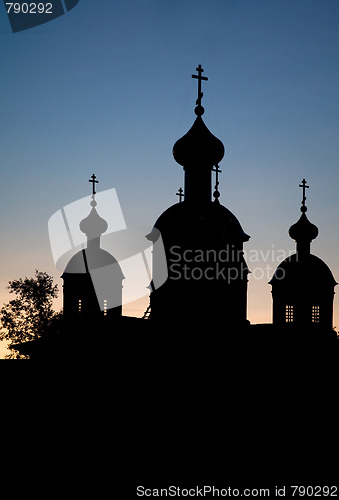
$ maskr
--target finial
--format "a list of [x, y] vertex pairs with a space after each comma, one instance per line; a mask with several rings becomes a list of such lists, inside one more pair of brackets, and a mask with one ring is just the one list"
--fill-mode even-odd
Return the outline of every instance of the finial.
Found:
[[179, 195], [179, 201], [181, 204], [182, 200], [183, 196], [184, 196], [183, 192], [183, 188], [182, 190], [181, 186], [176, 194], [178, 197]]
[[216, 172], [216, 178], [215, 191], [213, 192], [213, 196], [215, 199], [216, 202], [220, 196], [220, 193], [218, 189], [219, 183], [219, 181], [218, 174], [222, 172], [219, 168], [219, 166], [217, 163], [212, 169], [213, 172]]
[[302, 213], [305, 213], [307, 210], [307, 208], [305, 204], [306, 199], [305, 192], [306, 189], [310, 187], [306, 185], [307, 183], [305, 179], [303, 179], [301, 184], [298, 186], [301, 187], [303, 190], [303, 194], [302, 205], [300, 209]]
[[202, 74], [204, 71], [200, 64], [196, 69], [198, 73], [198, 75], [192, 75], [192, 78], [198, 79], [198, 97], [196, 101], [197, 107], [196, 105], [195, 112], [197, 116], [202, 116], [204, 113], [204, 109], [201, 104], [201, 100], [203, 96], [203, 92], [201, 90], [201, 82], [202, 80], [207, 81], [209, 77], [203, 77]]

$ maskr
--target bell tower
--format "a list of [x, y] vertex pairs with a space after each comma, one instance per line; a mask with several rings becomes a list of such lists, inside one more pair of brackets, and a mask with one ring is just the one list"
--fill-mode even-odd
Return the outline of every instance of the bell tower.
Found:
[[299, 186], [302, 188], [303, 196], [300, 209], [301, 215], [298, 221], [289, 228], [289, 236], [296, 241], [296, 253], [284, 260], [278, 267], [270, 282], [272, 286], [273, 310], [273, 325], [291, 329], [296, 328], [307, 333], [313, 330], [332, 330], [334, 288], [337, 284], [329, 268], [322, 260], [311, 253], [311, 243], [319, 234], [318, 228], [310, 222], [306, 215], [307, 210], [305, 192], [309, 187], [304, 178]]
[[108, 230], [108, 223], [97, 212], [97, 206], [95, 186], [98, 182], [94, 173], [90, 180], [92, 184], [91, 209], [87, 217], [80, 221], [79, 228], [87, 237], [87, 246], [75, 254], [68, 263], [62, 276], [64, 281], [63, 290], [63, 302], [64, 316], [67, 321], [72, 323], [80, 321], [84, 324], [102, 319], [108, 320], [121, 317], [122, 311], [122, 282], [124, 277], [119, 264], [111, 254], [100, 247], [100, 236]]

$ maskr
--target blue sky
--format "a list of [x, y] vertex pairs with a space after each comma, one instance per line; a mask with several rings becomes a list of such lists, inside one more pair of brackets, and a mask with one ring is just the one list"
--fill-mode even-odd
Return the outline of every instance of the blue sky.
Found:
[[[302, 195], [298, 185], [304, 177], [311, 186], [307, 193], [308, 217], [319, 227], [320, 233], [311, 250], [327, 263], [339, 282], [338, 186], [339, 182], [339, 67], [339, 3], [335, 0], [126, 0], [80, 0], [79, 4], [66, 15], [33, 29], [12, 34], [4, 6], [0, 4], [1, 105], [0, 125], [1, 137], [2, 234], [0, 284], [3, 300], [7, 300], [5, 289], [8, 280], [34, 273], [35, 268], [49, 272], [62, 285], [49, 248], [47, 224], [49, 217], [63, 206], [89, 194], [89, 177], [94, 171], [100, 182], [98, 189], [116, 189], [127, 224], [152, 225], [163, 210], [177, 201], [175, 194], [183, 182], [182, 168], [173, 161], [171, 152], [174, 142], [189, 129], [195, 117], [193, 112], [197, 91], [196, 81], [190, 77], [201, 63], [209, 80], [203, 87], [206, 126], [225, 144], [226, 154], [220, 165], [220, 201], [236, 215], [251, 239], [244, 250], [270, 253], [270, 262], [253, 262], [249, 267], [262, 268], [269, 263], [273, 270], [278, 263], [272, 250], [293, 251], [295, 246], [286, 231], [298, 219]], [[249, 319], [253, 322], [271, 322], [271, 296], [266, 277], [262, 279], [251, 279], [249, 285]], [[334, 324], [339, 326], [339, 310], [337, 305]]]

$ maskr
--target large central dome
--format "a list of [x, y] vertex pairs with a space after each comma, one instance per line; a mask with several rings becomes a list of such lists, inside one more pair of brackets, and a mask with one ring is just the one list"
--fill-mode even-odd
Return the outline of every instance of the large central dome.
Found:
[[246, 234], [237, 218], [225, 207], [218, 203], [212, 202], [200, 207], [192, 207], [188, 202], [181, 202], [170, 207], [164, 212], [160, 216], [153, 226], [160, 231], [164, 240], [190, 241], [192, 245], [201, 243], [208, 244], [212, 241], [218, 241], [218, 245], [229, 243], [239, 243], [248, 241], [251, 237]]

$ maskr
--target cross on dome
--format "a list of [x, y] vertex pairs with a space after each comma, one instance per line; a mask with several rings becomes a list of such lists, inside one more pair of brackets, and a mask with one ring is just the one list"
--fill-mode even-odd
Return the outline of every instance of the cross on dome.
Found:
[[204, 109], [201, 104], [201, 100], [203, 96], [203, 92], [201, 90], [201, 82], [202, 80], [207, 81], [208, 77], [201, 76], [204, 71], [204, 70], [200, 64], [196, 69], [198, 73], [198, 75], [192, 75], [192, 78], [194, 78], [198, 80], [198, 97], [196, 101], [197, 106], [195, 109], [196, 114], [201, 116], [204, 112]]
[[212, 171], [216, 173], [216, 183], [215, 187], [217, 188], [219, 184], [219, 181], [218, 174], [223, 172], [219, 169], [219, 165], [214, 165], [216, 166], [212, 168]]
[[303, 195], [301, 211], [304, 212], [308, 211], [307, 210], [307, 208], [305, 204], [306, 198], [305, 193], [307, 188], [309, 188], [305, 179], [303, 179], [301, 184], [298, 186], [301, 187], [303, 190]]
[[289, 236], [297, 242], [297, 252], [300, 254], [310, 254], [310, 242], [315, 239], [318, 235], [318, 228], [313, 224], [309, 221], [306, 215], [307, 208], [305, 204], [306, 198], [305, 193], [307, 188], [309, 188], [305, 179], [304, 178], [299, 186], [303, 189], [303, 194], [302, 205], [300, 209], [302, 213], [299, 220], [289, 228]]
[[94, 173], [91, 177], [92, 178], [88, 181], [92, 183], [92, 194], [94, 195], [96, 194], [95, 187], [95, 183], [96, 183], [100, 182], [96, 180], [96, 177]]
[[216, 173], [216, 179], [215, 190], [213, 194], [214, 198], [217, 199], [219, 198], [220, 194], [219, 190], [218, 189], [219, 183], [219, 179], [218, 174], [222, 172], [219, 168], [219, 166], [217, 163], [212, 169], [212, 171]]
[[178, 197], [179, 195], [179, 201], [181, 204], [182, 200], [183, 196], [184, 196], [183, 192], [183, 188], [182, 190], [181, 186], [176, 194]]

